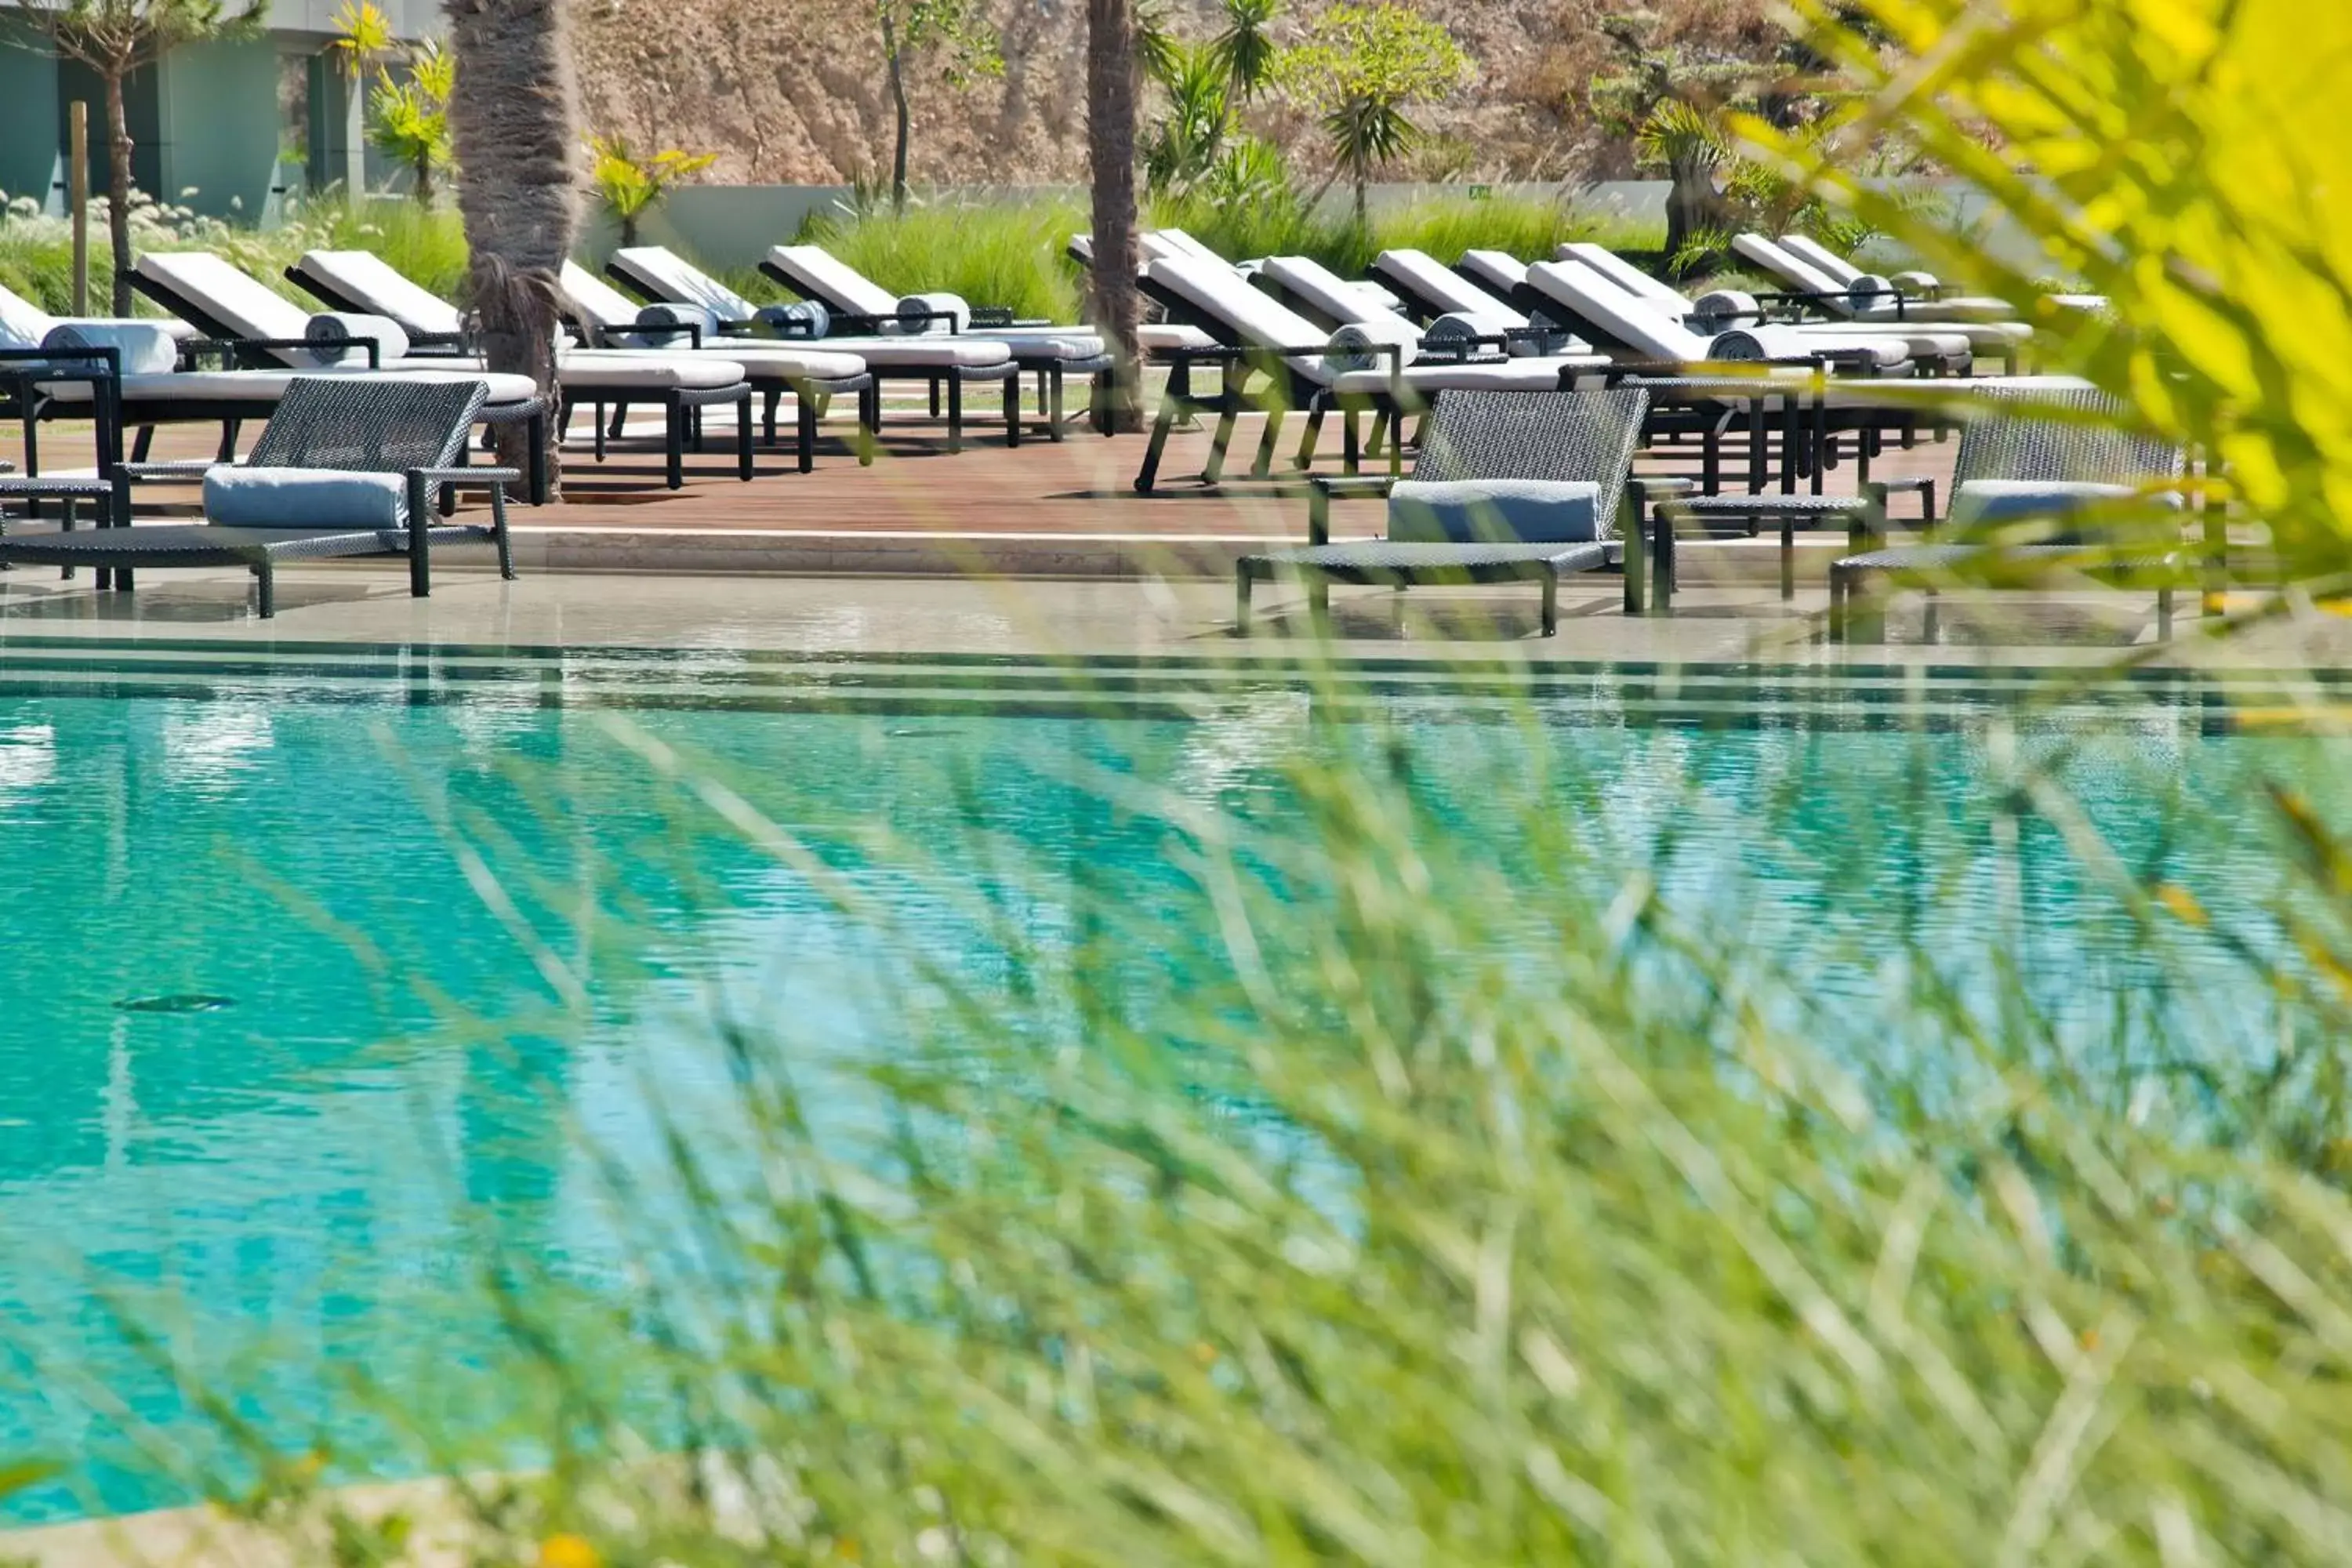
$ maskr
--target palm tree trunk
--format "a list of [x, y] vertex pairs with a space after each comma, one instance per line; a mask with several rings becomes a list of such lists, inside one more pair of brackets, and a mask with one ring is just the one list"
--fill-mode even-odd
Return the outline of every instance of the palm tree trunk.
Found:
[[[552, 411], [558, 405], [555, 368], [561, 269], [570, 252], [580, 216], [575, 166], [579, 143], [572, 60], [562, 25], [564, 0], [449, 0], [450, 44], [457, 57], [457, 82], [449, 110], [459, 167], [458, 204], [470, 250], [469, 289], [489, 370], [530, 375]], [[499, 433], [502, 464], [523, 467], [525, 434], [508, 426]], [[550, 417], [547, 469], [551, 481], [560, 485], [555, 418]]]
[[1132, 0], [1088, 0], [1087, 86], [1092, 234], [1092, 319], [1106, 338], [1118, 364], [1110, 411], [1115, 430], [1140, 427], [1140, 359], [1137, 340], [1142, 304], [1136, 281], [1139, 259], [1135, 148], [1137, 90], [1137, 49]]
[[131, 211], [133, 184], [132, 143], [128, 124], [123, 68], [103, 72], [109, 142], [109, 227], [112, 264], [111, 310], [119, 318], [132, 314], [131, 274]]

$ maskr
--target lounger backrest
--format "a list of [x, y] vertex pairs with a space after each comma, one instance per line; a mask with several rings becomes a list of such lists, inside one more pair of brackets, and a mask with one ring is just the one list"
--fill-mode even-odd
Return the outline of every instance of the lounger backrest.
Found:
[[1351, 324], [1375, 328], [1386, 334], [1402, 334], [1407, 342], [1420, 334], [1412, 321], [1378, 303], [1366, 289], [1343, 279], [1319, 262], [1306, 257], [1288, 256], [1267, 258], [1260, 273], [1293, 297], [1304, 301], [1311, 311], [1337, 324]]
[[1649, 400], [1647, 392], [1635, 387], [1585, 391], [1452, 391], [1436, 401], [1413, 471], [1414, 479], [1431, 481], [1491, 479], [1596, 483], [1601, 487], [1596, 515], [1612, 521], [1640, 441]]
[[413, 336], [444, 336], [460, 333], [466, 329], [462, 313], [453, 305], [413, 281], [373, 252], [356, 250], [312, 250], [302, 255], [294, 268], [306, 288], [318, 287], [332, 305], [391, 319]]
[[[303, 309], [220, 257], [205, 252], [149, 252], [138, 256], [133, 269], [169, 300], [184, 303], [185, 312], [203, 324], [215, 323], [233, 337], [250, 340], [301, 340], [307, 333], [310, 317]], [[322, 361], [319, 353], [298, 349], [278, 349], [268, 352], [282, 363], [295, 368], [316, 368]]]
[[256, 442], [247, 466], [390, 473], [454, 466], [464, 454], [466, 441], [487, 396], [487, 383], [475, 378], [295, 376]]
[[616, 250], [611, 264], [629, 280], [658, 300], [703, 306], [727, 322], [747, 321], [755, 318], [759, 308], [718, 279], [664, 247], [635, 247]]
[[1818, 269], [1837, 287], [1848, 286], [1864, 275], [1863, 270], [1849, 260], [1837, 255], [1811, 237], [1790, 232], [1780, 237], [1778, 243], [1782, 249]]
[[817, 245], [773, 246], [767, 254], [771, 264], [794, 291], [839, 313], [894, 319], [898, 310], [898, 298]]
[[1172, 254], [1187, 256], [1205, 261], [1232, 266], [1228, 259], [1181, 228], [1170, 227], [1153, 231]]
[[1561, 247], [1561, 258], [1582, 262], [1631, 295], [1647, 300], [1678, 319], [1691, 312], [1693, 301], [1663, 282], [1628, 262], [1607, 247], [1591, 242], [1569, 242]]
[[1528, 319], [1507, 300], [1474, 284], [1423, 250], [1404, 248], [1381, 251], [1373, 263], [1374, 270], [1405, 294], [1436, 314], [1454, 313], [1494, 318], [1524, 326]]
[[1500, 250], [1473, 248], [1465, 251], [1460, 262], [1460, 270], [1482, 287], [1498, 295], [1507, 297], [1526, 282], [1528, 266]]
[[5, 287], [0, 285], [0, 348], [21, 349], [39, 348], [47, 335], [58, 323], [58, 320]]
[[1712, 340], [1664, 315], [1581, 262], [1539, 262], [1528, 268], [1528, 285], [1563, 315], [1570, 326], [1583, 329], [1589, 337], [1648, 358], [1689, 363], [1707, 360]]
[[[2126, 428], [2124, 405], [2108, 395], [2090, 387], [2055, 391], [2028, 390], [1991, 395], [1996, 407], [1967, 422], [1955, 459], [1954, 485], [1973, 479], [2129, 484], [2178, 476], [2185, 468], [2182, 449], [2160, 438], [2135, 434]], [[1998, 405], [2018, 405], [2014, 412]]]
[[[1144, 229], [1138, 236], [1139, 254], [1145, 263], [1163, 259], [1203, 259], [1196, 242], [1180, 245], [1160, 231]], [[1205, 258], [1221, 263], [1222, 258]]]
[[1843, 295], [1844, 285], [1761, 234], [1750, 232], [1736, 236], [1732, 247], [1738, 255], [1767, 271], [1795, 291]]
[[560, 274], [560, 287], [575, 319], [583, 326], [593, 329], [620, 328], [636, 323], [641, 309], [620, 291], [576, 262], [567, 258]]
[[[1150, 281], [1184, 303], [1220, 336], [1246, 347], [1270, 349], [1304, 347], [1326, 342], [1330, 334], [1249, 283], [1223, 262], [1204, 262], [1194, 257], [1154, 260], [1144, 269]], [[1302, 371], [1312, 368], [1300, 358], [1290, 362]]]

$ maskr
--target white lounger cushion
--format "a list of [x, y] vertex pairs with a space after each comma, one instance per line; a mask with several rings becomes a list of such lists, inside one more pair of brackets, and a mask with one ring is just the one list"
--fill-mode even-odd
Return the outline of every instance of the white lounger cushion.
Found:
[[1200, 350], [1216, 347], [1216, 339], [1196, 327], [1182, 323], [1145, 323], [1139, 328], [1138, 346], [1146, 353], [1163, 353], [1184, 349]]
[[745, 365], [730, 358], [687, 353], [658, 354], [610, 351], [582, 350], [568, 352], [559, 358], [558, 375], [562, 386], [574, 392], [599, 389], [644, 390], [710, 390], [735, 385], [748, 378]]
[[[1601, 356], [1555, 356], [1544, 358], [1525, 358], [1498, 363], [1457, 364], [1425, 360], [1403, 370], [1401, 379], [1407, 391], [1424, 395], [1448, 391], [1496, 390], [1559, 390], [1563, 368], [1597, 372], [1607, 369], [1611, 362]], [[1390, 373], [1384, 368], [1320, 378], [1330, 392], [1343, 396], [1371, 396], [1386, 392], [1391, 384]]]
[[1507, 300], [1527, 279], [1528, 266], [1500, 250], [1472, 248], [1465, 251], [1460, 262], [1461, 270], [1480, 286], [1497, 296]]
[[1670, 286], [1632, 264], [1605, 247], [1591, 242], [1568, 242], [1559, 247], [1559, 259], [1581, 261], [1625, 292], [1677, 315], [1687, 313], [1694, 303]]
[[400, 531], [406, 527], [408, 512], [405, 476], [391, 473], [290, 468], [250, 468], [221, 464], [205, 470], [203, 486], [205, 516], [211, 523], [237, 527]]
[[[1152, 260], [1145, 268], [1146, 277], [1253, 347], [1266, 349], [1301, 349], [1326, 342], [1329, 334], [1244, 279], [1228, 265], [1189, 257], [1176, 257]], [[1318, 380], [1328, 379], [1319, 352], [1291, 358], [1293, 368]]]
[[1441, 482], [1404, 480], [1392, 487], [1388, 502], [1387, 538], [1396, 542], [1501, 543], [1580, 543], [1605, 538], [1608, 530], [1599, 513], [1600, 485], [1591, 481], [1474, 479]]
[[[117, 319], [99, 317], [60, 318], [50, 314], [34, 303], [0, 284], [0, 349], [33, 349], [41, 347], [49, 333], [61, 326], [113, 325]], [[178, 342], [198, 336], [194, 327], [174, 318], [140, 318], [137, 324], [160, 328]]]
[[[120, 388], [126, 408], [168, 401], [190, 404], [250, 402], [279, 398], [298, 371], [289, 370], [199, 371], [124, 377]], [[373, 374], [364, 367], [318, 367], [299, 372], [303, 374], [397, 374], [404, 381], [415, 379], [481, 381], [488, 388], [488, 405], [510, 405], [530, 400], [537, 390], [529, 376], [458, 368], [450, 362], [405, 361], [398, 367]], [[72, 405], [89, 401], [90, 395], [87, 383], [60, 383], [44, 385], [44, 391], [59, 403]]]
[[1441, 314], [1462, 315], [1505, 321], [1513, 327], [1527, 327], [1528, 319], [1502, 298], [1475, 285], [1421, 249], [1384, 249], [1376, 259], [1374, 268], [1420, 298], [1439, 307]]
[[721, 321], [732, 322], [751, 321], [758, 316], [758, 307], [718, 279], [663, 247], [636, 247], [614, 251], [613, 262], [657, 298], [701, 305], [714, 311]]
[[984, 368], [1010, 363], [1013, 353], [1004, 342], [991, 338], [888, 337], [829, 338], [823, 340], [828, 349], [856, 354], [871, 368], [938, 368], [941, 369]]
[[[146, 252], [141, 254], [133, 264], [137, 271], [163, 289], [190, 301], [199, 315], [215, 318], [240, 339], [299, 340], [306, 336], [310, 313], [218, 256], [206, 252]], [[332, 363], [331, 357], [299, 349], [271, 351], [287, 364], [311, 368]]]
[[159, 323], [123, 321], [60, 322], [51, 329], [37, 347], [57, 353], [62, 362], [77, 352], [109, 347], [118, 352], [118, 372], [123, 375], [172, 374], [178, 363], [178, 341]]
[[298, 263], [300, 270], [313, 275], [362, 310], [394, 321], [412, 336], [448, 336], [464, 331], [463, 314], [453, 305], [408, 279], [373, 252], [352, 250], [315, 250], [305, 253]]
[[899, 301], [892, 293], [840, 260], [822, 247], [810, 244], [771, 247], [769, 259], [795, 291], [845, 313], [887, 318], [896, 314]]
[[1870, 295], [1858, 302], [1847, 293], [1849, 286], [1760, 234], [1751, 232], [1736, 236], [1732, 245], [1737, 254], [1774, 275], [1793, 290], [1823, 295], [1823, 308], [1860, 321], [1927, 324], [1938, 331], [1964, 331], [1978, 347], [1998, 347], [2030, 338], [2031, 328], [2014, 320], [2016, 310], [2004, 301], [1984, 298], [1907, 301], [1899, 310], [1890, 284], [1882, 295]]
[[1892, 337], [1864, 335], [1843, 336], [1808, 332], [1777, 325], [1753, 325], [1720, 332], [1710, 341], [1705, 359], [1731, 362], [1800, 361], [1813, 353], [1828, 352], [1868, 353], [1878, 370], [1889, 370], [1906, 363], [1910, 353], [1906, 343]]

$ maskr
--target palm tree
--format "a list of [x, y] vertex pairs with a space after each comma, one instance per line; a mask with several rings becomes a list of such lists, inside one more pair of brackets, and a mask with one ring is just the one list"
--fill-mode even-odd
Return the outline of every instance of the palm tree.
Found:
[[1133, 0], [1088, 0], [1087, 89], [1091, 199], [1093, 320], [1105, 335], [1119, 367], [1110, 405], [1114, 428], [1134, 429], [1140, 424], [1139, 361], [1137, 342], [1141, 303], [1136, 281], [1139, 260], [1136, 147], [1139, 48]]
[[108, 214], [112, 265], [112, 310], [121, 317], [132, 311], [131, 221], [134, 189], [133, 144], [128, 121], [125, 85], [133, 71], [154, 64], [176, 47], [192, 41], [249, 37], [261, 27], [263, 0], [247, 0], [243, 9], [233, 13], [219, 0], [68, 0], [61, 5], [24, 6], [15, 14], [47, 35], [61, 56], [82, 63], [100, 78], [104, 94], [109, 156]]
[[[458, 203], [469, 247], [469, 293], [478, 319], [488, 369], [530, 375], [553, 407], [560, 275], [580, 220], [580, 195], [574, 163], [580, 144], [571, 52], [562, 22], [567, 0], [448, 0], [449, 41], [458, 71], [449, 115], [459, 163]], [[499, 436], [502, 463], [522, 466], [522, 433], [509, 426]], [[561, 483], [551, 420], [547, 473]]]
[[1278, 51], [1269, 31], [1279, 6], [1279, 0], [1223, 0], [1224, 27], [1208, 45], [1235, 100], [1247, 103], [1271, 82]]

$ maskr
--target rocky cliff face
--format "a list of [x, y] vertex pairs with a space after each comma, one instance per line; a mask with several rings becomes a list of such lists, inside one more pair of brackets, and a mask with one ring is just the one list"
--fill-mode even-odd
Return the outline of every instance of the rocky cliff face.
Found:
[[[869, 0], [810, 0], [772, 6], [751, 0], [583, 0], [575, 22], [587, 125], [649, 148], [677, 146], [720, 154], [709, 178], [721, 183], [843, 183], [887, 175], [892, 133], [883, 61]], [[1595, 134], [1581, 109], [1581, 88], [1611, 58], [1596, 20], [1631, 7], [1630, 0], [1421, 0], [1421, 9], [1449, 26], [1479, 63], [1478, 85], [1424, 116], [1433, 137], [1401, 178], [1598, 177], [1625, 173], [1626, 153]], [[911, 168], [918, 183], [1012, 184], [1079, 179], [1084, 166], [1084, 0], [995, 0], [1006, 72], [960, 92], [918, 77]], [[1672, 35], [1704, 44], [1733, 41], [1763, 26], [1765, 0], [1664, 0]], [[1186, 0], [1175, 9], [1208, 31], [1206, 0]], [[1322, 0], [1290, 0], [1286, 17], [1294, 24]]]

